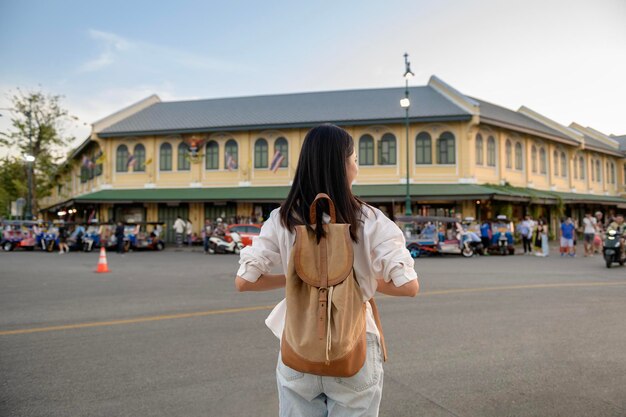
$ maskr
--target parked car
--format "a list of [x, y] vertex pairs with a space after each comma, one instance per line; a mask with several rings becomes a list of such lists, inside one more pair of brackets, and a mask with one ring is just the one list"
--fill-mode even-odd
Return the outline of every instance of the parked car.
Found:
[[251, 245], [253, 237], [260, 235], [261, 225], [257, 224], [232, 224], [226, 227], [226, 234], [225, 238], [227, 242], [232, 242], [232, 238], [231, 238], [229, 233], [234, 232], [238, 233], [241, 238], [243, 245], [246, 246]]

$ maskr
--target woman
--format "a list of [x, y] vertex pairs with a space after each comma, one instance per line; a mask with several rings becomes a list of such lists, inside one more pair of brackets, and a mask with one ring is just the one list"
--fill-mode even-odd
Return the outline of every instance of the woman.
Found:
[[[335, 204], [337, 223], [348, 223], [354, 250], [354, 270], [365, 301], [373, 297], [376, 291], [393, 296], [415, 296], [419, 288], [412, 258], [407, 250], [402, 231], [381, 212], [352, 195], [351, 186], [357, 175], [358, 169], [353, 139], [346, 131], [336, 126], [325, 124], [312, 129], [305, 137], [292, 187], [286, 200], [279, 209], [274, 210], [263, 226], [259, 236], [241, 252], [240, 267], [237, 273], [236, 286], [239, 291], [261, 291], [285, 287], [285, 274], [269, 275], [272, 266], [279, 265], [286, 272], [295, 237], [294, 226], [305, 223], [300, 219], [308, 219], [309, 208], [318, 193], [327, 193]], [[367, 334], [367, 357], [362, 369], [351, 378], [325, 377], [302, 373], [287, 367], [279, 357], [276, 371], [281, 416], [329, 415], [377, 416], [382, 394], [383, 376], [380, 336], [370, 307], [367, 302], [366, 330]], [[280, 340], [285, 320], [286, 304], [284, 299], [270, 314], [265, 323]]]
[[535, 239], [535, 246], [537, 249], [536, 255], [539, 256], [546, 257], [549, 255], [548, 236], [548, 230], [546, 225], [543, 219], [540, 219], [536, 230]]

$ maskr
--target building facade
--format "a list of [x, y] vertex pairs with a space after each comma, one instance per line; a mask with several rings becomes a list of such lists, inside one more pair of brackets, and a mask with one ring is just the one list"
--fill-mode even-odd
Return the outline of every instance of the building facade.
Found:
[[95, 123], [90, 137], [74, 150], [58, 174], [58, 187], [40, 203], [46, 218], [67, 217], [70, 210], [75, 221], [165, 221], [170, 227], [177, 215], [190, 219], [197, 233], [205, 218], [225, 217], [229, 221], [256, 221], [267, 216], [286, 196], [297, 165], [300, 147], [309, 128], [328, 121], [344, 127], [354, 138], [360, 171], [353, 192], [393, 217], [404, 212], [407, 166], [413, 214], [458, 215], [489, 219], [500, 213], [515, 218], [527, 213], [555, 221], [561, 215], [568, 213], [580, 218], [585, 210], [617, 211], [624, 205], [626, 161], [621, 140], [579, 125], [563, 126], [525, 107], [515, 111], [464, 95], [434, 76], [426, 86], [409, 88], [411, 100], [408, 135], [399, 101], [405, 90], [398, 88], [325, 92], [162, 103], [155, 95]]

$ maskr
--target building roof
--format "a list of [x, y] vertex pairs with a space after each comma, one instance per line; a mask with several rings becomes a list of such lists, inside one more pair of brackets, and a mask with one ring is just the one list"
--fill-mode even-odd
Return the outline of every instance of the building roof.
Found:
[[[404, 97], [404, 88], [375, 89], [351, 90], [287, 94], [156, 103], [102, 130], [99, 135], [103, 137], [156, 134], [201, 132], [225, 130], [310, 126], [325, 122], [341, 124], [349, 124], [404, 121], [404, 111], [399, 104], [399, 100]], [[435, 89], [429, 86], [409, 87], [411, 103], [409, 117], [413, 120], [433, 121], [438, 120], [468, 120], [472, 115], [450, 101]]]
[[611, 135], [610, 137], [615, 140], [619, 143], [619, 147], [620, 151], [626, 152], [626, 135], [617, 136], [615, 135]]
[[575, 146], [580, 145], [577, 141], [570, 137], [538, 121], [523, 114], [483, 100], [471, 97], [478, 102], [480, 107], [480, 118], [482, 122], [489, 124], [494, 124], [506, 127], [519, 128], [558, 138], [562, 141]]
[[[594, 138], [586, 134], [583, 134], [585, 140], [585, 144], [587, 148], [589, 148], [601, 151], [609, 151], [616, 154], [621, 154], [622, 151], [626, 150], [626, 148], [622, 149], [621, 141], [620, 143], [620, 147], [618, 148], [613, 147], [602, 141]], [[615, 139], [617, 138], [612, 138]]]

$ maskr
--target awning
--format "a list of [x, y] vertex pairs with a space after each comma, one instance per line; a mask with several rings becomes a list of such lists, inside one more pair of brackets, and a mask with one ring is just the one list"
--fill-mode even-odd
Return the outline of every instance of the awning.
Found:
[[[78, 196], [51, 206], [47, 210], [55, 209], [70, 204], [129, 203], [161, 202], [165, 203], [188, 202], [219, 202], [230, 201], [253, 202], [281, 202], [286, 199], [290, 186], [262, 187], [249, 186], [243, 187], [170, 188], [128, 189], [108, 189]], [[560, 202], [568, 204], [581, 204], [626, 205], [626, 199], [619, 197], [588, 194], [569, 193], [508, 186], [468, 184], [410, 184], [410, 193], [413, 201], [455, 201], [483, 199], [541, 204], [556, 204]], [[353, 185], [353, 192], [362, 199], [373, 202], [401, 200], [405, 197], [406, 185], [401, 184], [385, 185], [359, 185]]]

